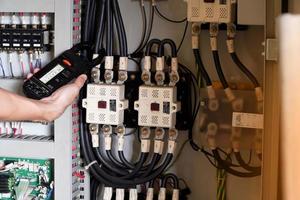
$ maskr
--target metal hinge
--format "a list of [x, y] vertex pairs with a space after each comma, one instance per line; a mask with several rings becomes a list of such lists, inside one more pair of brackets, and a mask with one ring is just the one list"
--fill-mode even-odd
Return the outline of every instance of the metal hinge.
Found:
[[267, 38], [266, 40], [265, 47], [266, 51], [265, 52], [265, 59], [268, 61], [278, 61], [279, 54], [278, 39], [274, 38]]

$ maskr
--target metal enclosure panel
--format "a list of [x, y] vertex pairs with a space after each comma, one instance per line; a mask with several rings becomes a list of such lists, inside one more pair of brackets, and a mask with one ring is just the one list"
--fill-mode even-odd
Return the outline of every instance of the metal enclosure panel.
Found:
[[49, 158], [51, 159], [55, 157], [54, 145], [54, 141], [43, 142], [45, 141], [20, 141], [12, 139], [0, 139], [0, 156], [5, 157], [20, 157], [24, 158], [41, 159]]
[[[73, 120], [72, 114], [73, 110], [70, 106], [59, 119], [55, 121], [54, 133], [55, 143], [55, 156], [56, 154], [55, 163], [55, 199], [60, 199], [71, 200], [77, 198], [73, 194], [73, 174], [74, 172], [72, 166], [74, 164], [72, 159], [73, 135], [73, 128], [72, 124]], [[74, 1], [66, 0], [55, 0], [55, 34], [54, 51], [55, 57], [73, 45], [73, 25], [74, 5]]]
[[[282, 199], [279, 195], [278, 191], [279, 187], [278, 180], [279, 182], [279, 169], [278, 165], [279, 161], [280, 124], [280, 94], [278, 89], [280, 84], [279, 75], [279, 70], [278, 63], [273, 61], [265, 61], [265, 71], [264, 75], [265, 91], [265, 102], [264, 114], [265, 112], [264, 127], [265, 125], [263, 140], [263, 160], [262, 183], [262, 200], [277, 199]], [[266, 13], [265, 20], [266, 18], [265, 33], [265, 40], [272, 38], [276, 38], [276, 23], [275, 21], [277, 17], [281, 15], [282, 4], [282, 0], [266, 0]]]
[[[85, 199], [89, 200], [89, 195], [86, 195], [89, 190], [85, 191], [79, 192], [79, 187], [81, 187], [79, 180], [74, 174], [78, 172], [80, 162], [78, 158], [79, 154], [78, 128], [74, 124], [74, 120], [78, 119], [78, 115], [74, 116], [74, 112], [78, 112], [75, 107], [76, 103], [71, 107], [67, 108], [63, 115], [54, 123], [54, 141], [43, 141], [31, 139], [26, 140], [20, 139], [14, 139], [0, 138], [0, 155], [4, 156], [30, 158], [54, 159], [55, 198], [58, 200], [67, 200], [78, 199], [77, 195], [81, 195], [84, 192]], [[43, 12], [54, 13], [55, 19], [54, 28], [55, 32], [54, 49], [54, 55], [56, 56], [80, 41], [80, 12], [77, 11], [81, 6], [81, 0], [27, 0], [26, 2], [22, 0], [1, 0], [0, 12]], [[10, 91], [22, 94], [22, 80], [0, 79], [1, 88], [2, 87]], [[88, 188], [89, 186], [89, 176], [86, 176], [86, 179], [83, 184]], [[78, 13], [73, 13], [75, 8]], [[72, 28], [76, 25], [76, 29]], [[74, 194], [74, 187], [76, 192]], [[78, 18], [75, 20], [72, 18]]]
[[238, 13], [237, 14], [238, 24], [245, 25], [264, 25], [265, 23], [266, 8], [265, 4], [265, 0], [250, 0], [252, 1], [244, 0], [238, 0], [238, 5], [237, 3], [238, 9], [237, 8]]

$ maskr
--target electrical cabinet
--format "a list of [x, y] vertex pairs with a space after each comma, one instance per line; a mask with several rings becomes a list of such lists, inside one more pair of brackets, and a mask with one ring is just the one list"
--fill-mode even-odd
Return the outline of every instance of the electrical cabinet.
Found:
[[[173, 161], [165, 168], [179, 177], [180, 185], [185, 189], [172, 191], [174, 200], [188, 188], [192, 193], [186, 196], [190, 199], [215, 199], [224, 186], [223, 178], [227, 176], [227, 198], [251, 200], [264, 199], [276, 199], [277, 180], [276, 157], [271, 151], [278, 151], [275, 144], [268, 144], [270, 137], [278, 142], [278, 132], [270, 133], [273, 129], [275, 110], [268, 105], [276, 94], [272, 90], [271, 67], [277, 63], [267, 60], [270, 46], [267, 40], [275, 38], [273, 23], [275, 17], [272, 9], [279, 1], [247, 2], [243, 0], [190, 0], [158, 1], [152, 4], [146, 0], [143, 4], [147, 10], [143, 13], [137, 12], [140, 8], [139, 1], [119, 0], [128, 41], [128, 50], [133, 51], [137, 45], [145, 15], [151, 14], [151, 9], [155, 4], [152, 13], [161, 17], [154, 17], [151, 38], [172, 38], [178, 47], [178, 58], [166, 56], [171, 52], [165, 48], [164, 56], [158, 58], [162, 66], [145, 57], [138, 62], [132, 57], [128, 60], [120, 55], [107, 57], [100, 67], [95, 67], [90, 75], [92, 81], [85, 87], [86, 95], [81, 102], [76, 101], [65, 111], [61, 117], [52, 123], [34, 122], [0, 122], [0, 179], [2, 163], [15, 163], [14, 173], [6, 176], [4, 181], [10, 181], [21, 177], [18, 170], [25, 169], [25, 179], [32, 176], [39, 176], [35, 183], [30, 185], [27, 181], [20, 182], [14, 189], [33, 188], [28, 195], [40, 197], [58, 200], [93, 199], [90, 195], [95, 189], [94, 168], [99, 165], [98, 171], [108, 168], [98, 162], [103, 154], [108, 159], [115, 155], [119, 156], [105, 177], [107, 182], [120, 178], [119, 187], [112, 187], [106, 183], [98, 191], [100, 199], [124, 199], [155, 195], [172, 199], [165, 187], [158, 191], [149, 186], [156, 182], [140, 183], [138, 177], [131, 180], [138, 182], [137, 187], [129, 184], [130, 180], [116, 175], [120, 169], [125, 168], [119, 163], [126, 163], [129, 173], [135, 173], [131, 161], [141, 158], [151, 151], [158, 156], [156, 165], [164, 153], [174, 155]], [[26, 74], [44, 66], [55, 56], [81, 41], [83, 29], [82, 22], [88, 15], [84, 12], [87, 8], [87, 1], [75, 0], [2, 0], [0, 7], [0, 87], [22, 95], [21, 87]], [[241, 173], [252, 178], [239, 178], [214, 168], [217, 149], [221, 149], [221, 157], [238, 154], [250, 160], [256, 170], [263, 166], [255, 176], [245, 169]], [[241, 60], [255, 76], [259, 84], [254, 87], [235, 65], [233, 56], [239, 56]], [[85, 152], [79, 143], [85, 141], [93, 140], [93, 146], [105, 148], [93, 149], [91, 154], [101, 156], [84, 158]], [[193, 55], [196, 51], [200, 52], [203, 64], [212, 82], [208, 83]], [[228, 83], [227, 88], [223, 86], [219, 71], [214, 68], [217, 55]], [[18, 197], [8, 195], [9, 191], [0, 194], [0, 199], [10, 200]], [[161, 15], [174, 19], [188, 17], [181, 22], [171, 23]], [[171, 75], [178, 74], [179, 78], [175, 85], [157, 83], [175, 81]], [[47, 183], [44, 188], [37, 184], [43, 177]], [[237, 163], [237, 159], [228, 157], [228, 162]], [[80, 115], [85, 121], [85, 126], [81, 127]], [[122, 185], [131, 185], [126, 190], [122, 190]], [[161, 169], [158, 165], [153, 172], [157, 173]], [[199, 154], [213, 149], [211, 154]], [[175, 141], [179, 149], [174, 153]], [[153, 69], [155, 65], [158, 73], [154, 75]], [[193, 132], [193, 139], [188, 136], [189, 132]], [[113, 45], [115, 49], [124, 44]], [[199, 150], [193, 150], [198, 144]], [[269, 186], [268, 180], [274, 180]], [[17, 195], [26, 195], [19, 191]], [[158, 48], [149, 49], [155, 52]], [[190, 140], [196, 143], [189, 145]], [[147, 70], [147, 62], [151, 64]], [[120, 31], [118, 25], [116, 34]], [[80, 132], [86, 127], [86, 132]], [[199, 100], [199, 107], [195, 106]]]

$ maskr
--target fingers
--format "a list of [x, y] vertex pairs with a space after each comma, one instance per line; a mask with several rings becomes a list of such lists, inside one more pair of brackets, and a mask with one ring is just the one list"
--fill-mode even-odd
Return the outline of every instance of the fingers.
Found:
[[81, 75], [75, 80], [74, 84], [80, 88], [82, 88], [85, 83], [87, 79], [87, 77], [84, 73], [83, 75]]
[[41, 68], [35, 68], [33, 73], [35, 74], [36, 73], [41, 70], [39, 69]]
[[31, 73], [27, 74], [27, 75], [26, 79], [30, 79], [33, 75], [34, 74]]
[[38, 72], [40, 69], [41, 68], [35, 68], [33, 74], [32, 73], [27, 74], [27, 75], [26, 79], [30, 79], [33, 75], [34, 74]]

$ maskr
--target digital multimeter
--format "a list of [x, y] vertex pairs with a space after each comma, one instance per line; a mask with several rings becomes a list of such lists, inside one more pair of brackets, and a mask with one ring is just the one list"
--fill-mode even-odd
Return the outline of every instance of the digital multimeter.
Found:
[[90, 62], [87, 58], [78, 55], [79, 50], [82, 50], [81, 46], [77, 45], [71, 49], [64, 52], [59, 56], [53, 60], [29, 79], [24, 82], [23, 89], [24, 94], [28, 97], [34, 99], [41, 99], [50, 96], [54, 92], [61, 87], [65, 85], [80, 75], [85, 73], [98, 63], [94, 63], [97, 61], [98, 62], [102, 61], [104, 54], [95, 59], [94, 62]]

